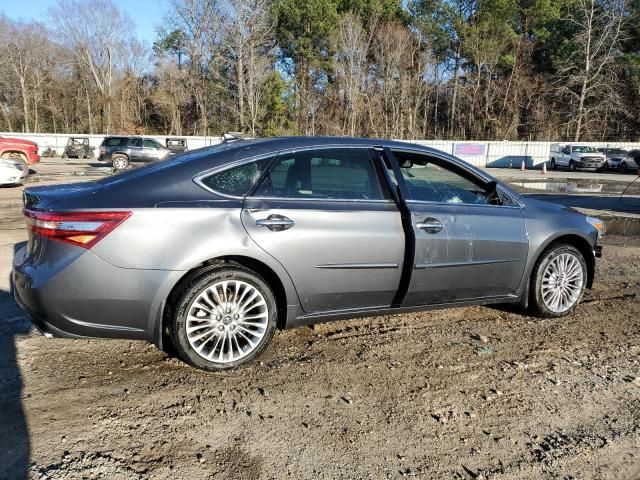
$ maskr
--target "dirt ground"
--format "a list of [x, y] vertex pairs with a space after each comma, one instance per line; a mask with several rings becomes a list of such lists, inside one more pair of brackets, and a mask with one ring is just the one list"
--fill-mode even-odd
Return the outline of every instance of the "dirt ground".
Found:
[[47, 339], [32, 331], [8, 293], [8, 276], [15, 244], [26, 238], [20, 211], [20, 189], [0, 189], [0, 478], [39, 478], [173, 479], [186, 478], [281, 479], [326, 478], [589, 479], [640, 479], [640, 238], [605, 236], [603, 257], [598, 263], [596, 284], [573, 315], [559, 320], [540, 320], [515, 311], [479, 307], [343, 321], [278, 333], [261, 361], [230, 373], [210, 374], [195, 370], [139, 341]]

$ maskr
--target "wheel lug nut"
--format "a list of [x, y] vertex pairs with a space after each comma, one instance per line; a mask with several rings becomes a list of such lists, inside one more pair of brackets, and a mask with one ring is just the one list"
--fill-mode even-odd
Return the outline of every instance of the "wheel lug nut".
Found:
[[234, 319], [238, 319], [239, 317], [238, 313], [237, 315], [236, 313], [234, 316]]
[[225, 327], [222, 325], [221, 324], [218, 328], [219, 331], [223, 331]]

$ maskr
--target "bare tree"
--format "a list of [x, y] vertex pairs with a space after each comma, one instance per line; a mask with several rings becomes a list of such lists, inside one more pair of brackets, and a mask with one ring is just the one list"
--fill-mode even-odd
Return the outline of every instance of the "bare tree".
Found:
[[256, 136], [257, 121], [262, 112], [262, 101], [264, 85], [272, 70], [274, 56], [272, 51], [275, 45], [274, 32], [274, 22], [269, 13], [270, 2], [266, 0], [230, 0], [223, 5], [226, 34], [223, 43], [223, 48], [235, 74], [230, 80], [230, 84], [235, 87], [232, 94], [236, 101], [237, 127], [242, 131], [249, 129], [252, 135]]
[[366, 87], [369, 68], [368, 55], [376, 22], [374, 18], [368, 32], [364, 29], [361, 17], [353, 13], [348, 13], [341, 18], [338, 33], [338, 44], [336, 58], [336, 72], [338, 76], [345, 100], [342, 133], [354, 136], [359, 129], [365, 106], [367, 94]]
[[102, 130], [108, 133], [111, 128], [111, 110], [113, 95], [113, 86], [117, 69], [124, 63], [131, 39], [132, 21], [127, 15], [122, 13], [111, 0], [59, 0], [58, 4], [48, 11], [58, 39], [70, 50], [79, 66], [87, 71], [100, 95], [100, 103]]
[[575, 109], [575, 118], [574, 141], [579, 141], [584, 127], [591, 113], [601, 109], [617, 99], [616, 82], [615, 61], [618, 55], [626, 6], [624, 0], [576, 0], [574, 10], [566, 20], [574, 25], [577, 31], [574, 40], [575, 50], [561, 64], [558, 72], [559, 90], [564, 96], [569, 98]]

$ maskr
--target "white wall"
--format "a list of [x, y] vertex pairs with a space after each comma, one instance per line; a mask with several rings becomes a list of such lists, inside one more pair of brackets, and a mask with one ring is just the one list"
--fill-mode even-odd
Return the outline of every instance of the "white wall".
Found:
[[[549, 160], [550, 147], [553, 142], [477, 141], [467, 141], [463, 142], [442, 140], [415, 140], [408, 142], [431, 147], [455, 155], [472, 164], [481, 167], [519, 168], [524, 160], [526, 168], [541, 168], [542, 164]], [[54, 148], [60, 156], [71, 134], [25, 134], [4, 132], [0, 136], [20, 138], [35, 141], [39, 146], [41, 151], [48, 147]], [[220, 143], [220, 137], [189, 136], [187, 137], [188, 148], [193, 149]], [[640, 149], [640, 143], [618, 142], [580, 142], [580, 144], [603, 147], [619, 147], [629, 149]], [[98, 149], [105, 135], [77, 135], [90, 138], [90, 144]], [[153, 136], [144, 136], [155, 139], [164, 145], [168, 136]]]

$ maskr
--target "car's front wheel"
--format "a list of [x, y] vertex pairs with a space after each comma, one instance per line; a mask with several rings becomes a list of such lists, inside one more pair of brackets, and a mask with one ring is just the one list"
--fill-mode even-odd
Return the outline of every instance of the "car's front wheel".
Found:
[[535, 264], [531, 278], [530, 291], [530, 303], [540, 316], [549, 318], [565, 316], [573, 311], [582, 297], [587, 281], [587, 266], [584, 258], [580, 251], [571, 245], [565, 244], [556, 244], [548, 248], [540, 257]]
[[196, 276], [182, 287], [178, 295], [171, 328], [171, 335], [174, 347], [181, 358], [188, 363], [202, 369], [215, 371], [233, 368], [251, 361], [265, 350], [273, 337], [277, 322], [277, 309], [274, 295], [263, 279], [255, 273], [240, 266], [220, 266]]

